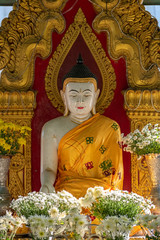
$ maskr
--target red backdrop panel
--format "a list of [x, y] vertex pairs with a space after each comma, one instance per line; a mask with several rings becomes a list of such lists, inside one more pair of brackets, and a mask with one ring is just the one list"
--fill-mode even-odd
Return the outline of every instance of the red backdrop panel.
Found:
[[[36, 58], [35, 65], [35, 77], [33, 89], [37, 92], [37, 105], [32, 123], [32, 191], [39, 191], [41, 185], [40, 182], [40, 144], [41, 130], [44, 124], [48, 121], [61, 115], [52, 105], [47, 96], [45, 90], [45, 80], [44, 82], [47, 67], [50, 59], [64, 35], [70, 24], [74, 21], [74, 17], [76, 14], [79, 8], [81, 8], [85, 15], [88, 23], [92, 28], [92, 23], [95, 17], [96, 17], [96, 13], [92, 5], [89, 1], [85, 0], [81, 0], [77, 1], [73, 0], [69, 0], [66, 5], [63, 11], [63, 14], [66, 20], [66, 30], [60, 35], [55, 32], [53, 34], [53, 43], [51, 56], [44, 60], [38, 57]], [[130, 131], [130, 123], [126, 115], [125, 111], [123, 107], [124, 102], [122, 92], [122, 90], [127, 89], [126, 69], [125, 60], [122, 58], [117, 61], [114, 61], [109, 57], [107, 49], [107, 37], [105, 32], [98, 34], [93, 31], [97, 37], [100, 41], [115, 70], [117, 84], [113, 101], [112, 102], [109, 107], [105, 110], [104, 115], [113, 119], [119, 123], [122, 132], [127, 133]], [[95, 64], [95, 62], [87, 48], [81, 36], [80, 36], [75, 43], [66, 59], [62, 68], [60, 71], [58, 79], [59, 79], [59, 87], [61, 87], [61, 79], [68, 70], [74, 65], [79, 52], [81, 52], [85, 63], [91, 70], [94, 69], [93, 72], [99, 79], [99, 86], [101, 89], [101, 78], [100, 73]], [[124, 152], [124, 189], [130, 191], [131, 189], [130, 159], [130, 155]]]

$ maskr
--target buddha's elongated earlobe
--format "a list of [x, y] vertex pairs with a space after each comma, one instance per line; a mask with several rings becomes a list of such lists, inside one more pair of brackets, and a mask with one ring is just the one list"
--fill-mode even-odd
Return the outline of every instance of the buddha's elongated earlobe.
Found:
[[95, 115], [96, 113], [96, 109], [95, 104], [92, 109], [92, 115]]
[[99, 96], [100, 90], [99, 88], [95, 93], [95, 97], [93, 106], [92, 110], [92, 114], [95, 115], [96, 113], [96, 104]]
[[61, 90], [60, 89], [60, 93], [64, 104], [65, 110], [63, 115], [66, 116], [70, 113], [69, 112], [66, 100], [65, 95], [65, 93]]

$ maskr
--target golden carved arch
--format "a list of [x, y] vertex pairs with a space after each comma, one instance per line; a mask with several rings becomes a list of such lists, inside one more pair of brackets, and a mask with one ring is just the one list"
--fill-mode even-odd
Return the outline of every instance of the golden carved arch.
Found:
[[8, 18], [6, 18], [2, 21], [2, 25], [0, 29], [0, 69], [4, 69], [1, 75], [1, 81], [0, 86], [1, 90], [15, 90], [13, 89], [24, 91], [29, 89], [32, 87], [34, 79], [34, 59], [37, 54], [44, 58], [50, 55], [52, 43], [51, 45], [52, 30], [56, 30], [59, 34], [64, 30], [65, 26], [65, 21], [62, 15], [59, 10], [63, 7], [66, 1], [62, 0], [51, 1], [45, 0], [21, 0], [18, 5], [15, 2], [14, 6], [13, 11], [11, 11]]
[[156, 19], [152, 18], [151, 16], [137, 0], [111, 0], [106, 3], [102, 0], [90, 0], [95, 4], [101, 7], [101, 11], [94, 20], [93, 25], [94, 29], [99, 32], [102, 31], [106, 31], [109, 35], [108, 47], [110, 53], [113, 58], [117, 59], [122, 56], [126, 57], [127, 70], [127, 74], [129, 87], [137, 88], [141, 89], [145, 88], [152, 89], [156, 88], [160, 88], [160, 73], [158, 67], [160, 67], [160, 30], [159, 32]]
[[72, 46], [80, 34], [81, 34], [92, 55], [93, 56], [100, 71], [102, 78], [103, 85], [100, 97], [97, 104], [97, 111], [101, 113], [109, 106], [113, 98], [116, 85], [116, 79], [114, 71], [110, 61], [107, 57], [105, 52], [102, 47], [100, 42], [92, 31], [91, 27], [87, 23], [86, 19], [81, 9], [79, 9], [75, 17], [74, 22], [70, 26], [57, 49], [54, 53], [49, 63], [45, 79], [45, 87], [48, 97], [52, 103], [54, 107], [58, 110], [63, 113], [64, 111], [64, 107], [57, 85], [58, 74], [63, 63]]

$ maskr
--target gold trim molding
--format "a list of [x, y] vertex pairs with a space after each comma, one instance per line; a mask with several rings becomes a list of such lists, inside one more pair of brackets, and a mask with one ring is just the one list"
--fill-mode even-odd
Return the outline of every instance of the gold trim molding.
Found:
[[44, 6], [46, 8], [56, 10], [54, 9], [60, 10], [58, 9], [62, 10], [68, 0], [55, 0], [57, 1], [53, 0], [40, 0], [41, 2]]
[[23, 115], [30, 118], [34, 113], [33, 110], [36, 106], [36, 101], [35, 97], [36, 95], [33, 91], [23, 92], [16, 91], [12, 92], [5, 91], [5, 92], [0, 91], [0, 116], [15, 115]]
[[160, 73], [158, 67], [160, 67], [160, 33], [158, 30], [158, 25], [156, 19], [151, 17], [150, 13], [146, 11], [142, 5], [136, 0], [118, 0], [111, 0], [106, 3], [101, 0], [90, 0], [95, 4], [101, 7], [101, 11], [94, 20], [93, 25], [94, 29], [98, 32], [105, 31], [109, 34], [109, 38], [107, 42], [109, 51], [112, 58], [117, 59], [123, 56], [126, 58], [127, 70], [127, 74], [129, 87], [142, 89], [144, 88], [151, 89], [160, 88]]
[[[137, 90], [129, 89], [124, 92], [125, 106], [126, 111], [128, 116], [131, 121], [131, 131], [133, 131], [137, 129], [141, 130], [147, 123], [153, 123], [151, 124], [159, 123], [160, 119], [160, 90]], [[138, 160], [136, 155], [132, 154], [131, 155], [131, 170], [132, 176], [131, 174], [132, 191], [144, 196], [149, 196], [152, 188], [152, 184], [145, 159], [142, 157]]]
[[8, 18], [6, 18], [2, 21], [2, 25], [0, 29], [0, 69], [4, 69], [1, 75], [1, 80], [0, 89], [3, 90], [14, 90], [14, 89], [22, 91], [28, 90], [32, 87], [34, 78], [34, 60], [36, 55], [39, 54], [43, 58], [48, 57], [51, 51], [52, 45], [52, 31], [55, 30], [61, 34], [65, 27], [65, 21], [62, 15], [59, 10], [63, 6], [66, 1], [62, 0], [51, 1], [43, 0], [26, 0], [24, 1], [19, 1], [19, 4], [15, 3], [14, 6], [13, 11], [11, 11]]
[[[0, 118], [7, 122], [12, 122], [22, 126], [22, 125], [31, 127], [31, 122], [34, 112], [34, 108], [36, 107], [35, 100], [35, 93], [31, 91], [25, 92], [4, 92], [0, 91]], [[25, 195], [32, 191], [31, 186], [31, 133], [28, 134], [27, 141], [27, 145], [21, 148], [19, 153], [12, 157], [10, 165], [8, 180], [8, 188], [13, 198], [17, 198], [20, 195]]]
[[109, 106], [114, 96], [114, 91], [116, 87], [116, 79], [114, 71], [110, 61], [107, 57], [105, 51], [104, 51], [100, 42], [92, 31], [91, 27], [87, 23], [85, 16], [81, 9], [79, 9], [74, 19], [74, 21], [69, 27], [61, 42], [58, 46], [51, 59], [48, 66], [47, 71], [45, 78], [45, 87], [47, 95], [54, 107], [56, 107], [59, 112], [64, 113], [64, 107], [57, 85], [57, 81], [59, 72], [62, 65], [65, 59], [71, 48], [80, 34], [81, 34], [92, 55], [93, 56], [102, 76], [103, 87], [102, 88], [100, 97], [97, 104], [97, 111], [101, 113]]

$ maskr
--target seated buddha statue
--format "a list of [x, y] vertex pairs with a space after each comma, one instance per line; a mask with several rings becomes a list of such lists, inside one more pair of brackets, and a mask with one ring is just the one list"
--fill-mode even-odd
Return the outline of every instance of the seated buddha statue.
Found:
[[119, 143], [120, 139], [120, 126], [114, 121], [96, 112], [96, 104], [100, 91], [97, 87], [97, 79], [96, 77], [83, 62], [81, 56], [79, 56], [77, 63], [65, 76], [63, 80], [63, 88], [60, 92], [65, 108], [64, 116], [56, 118], [46, 123], [43, 127], [41, 137], [41, 191], [46, 193], [57, 191], [66, 190], [78, 198], [84, 196], [89, 187], [101, 186], [105, 189], [121, 189], [123, 182], [123, 169], [122, 150]]

